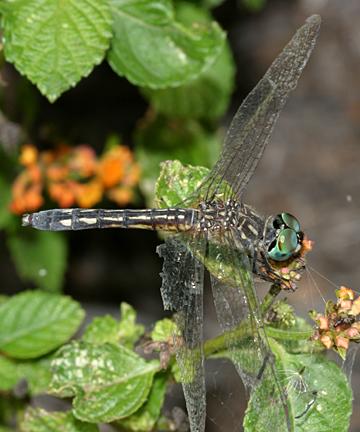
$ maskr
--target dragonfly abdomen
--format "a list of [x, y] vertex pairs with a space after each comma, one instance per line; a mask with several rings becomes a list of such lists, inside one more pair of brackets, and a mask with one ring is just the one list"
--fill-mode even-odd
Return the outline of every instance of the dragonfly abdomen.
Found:
[[62, 231], [67, 230], [78, 230], [102, 228], [132, 228], [153, 230], [176, 231], [185, 231], [189, 230], [193, 227], [196, 220], [197, 211], [193, 209], [170, 208], [164, 209], [155, 209], [135, 210], [129, 209], [117, 210], [95, 209], [59, 209], [47, 210], [23, 216], [23, 226], [31, 226], [40, 230]]

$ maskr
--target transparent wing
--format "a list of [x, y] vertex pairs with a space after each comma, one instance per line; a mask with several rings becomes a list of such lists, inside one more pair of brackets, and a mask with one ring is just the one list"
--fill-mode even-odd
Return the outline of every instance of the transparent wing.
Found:
[[189, 418], [191, 432], [203, 432], [205, 428], [206, 408], [206, 396], [204, 366], [203, 339], [203, 282], [204, 266], [196, 259], [194, 255], [203, 256], [205, 249], [205, 238], [182, 235], [170, 236], [157, 250], [160, 256], [164, 259], [161, 292], [165, 309], [174, 312], [174, 318], [177, 328], [174, 338], [174, 344], [177, 362], [180, 369], [181, 379]]
[[274, 61], [264, 76], [243, 102], [233, 119], [226, 136], [222, 152], [219, 159], [202, 188], [206, 188], [206, 198], [211, 199], [214, 195], [219, 193], [221, 186], [221, 179], [226, 181], [235, 195], [240, 199], [261, 157], [272, 132], [275, 123], [291, 91], [295, 89], [299, 78], [307, 62], [314, 47], [319, 31], [321, 19], [318, 15], [313, 15], [307, 19], [306, 23], [297, 31], [289, 43]]
[[[225, 342], [229, 355], [245, 385], [251, 392], [251, 401], [247, 411], [247, 420], [252, 419], [253, 425], [247, 424], [247, 430], [265, 430], [282, 432], [291, 430], [288, 412], [286, 393], [281, 384], [275, 368], [274, 357], [270, 349], [252, 279], [252, 267], [247, 256], [243, 251], [237, 232], [228, 231], [215, 241], [209, 240], [207, 262], [207, 266], [211, 272], [211, 278], [214, 301], [218, 320], [222, 328]], [[271, 416], [265, 413], [267, 407], [271, 407]]]

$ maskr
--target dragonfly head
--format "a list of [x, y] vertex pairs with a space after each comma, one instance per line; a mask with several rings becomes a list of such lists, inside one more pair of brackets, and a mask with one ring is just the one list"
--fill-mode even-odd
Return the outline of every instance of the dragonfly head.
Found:
[[263, 268], [271, 280], [279, 282], [283, 289], [296, 289], [296, 283], [301, 277], [300, 273], [304, 266], [304, 255], [312, 248], [312, 242], [306, 238], [301, 230], [299, 221], [292, 215], [284, 212], [279, 214], [274, 217], [270, 218], [267, 224], [265, 239], [266, 248], [265, 255], [269, 269]]
[[281, 213], [274, 217], [272, 221], [272, 226], [273, 230], [271, 230], [275, 235], [273, 239], [270, 242], [267, 249], [267, 254], [270, 259], [277, 262], [282, 261], [286, 261], [298, 255], [301, 249], [304, 235], [300, 228], [300, 223], [295, 217], [288, 213]]

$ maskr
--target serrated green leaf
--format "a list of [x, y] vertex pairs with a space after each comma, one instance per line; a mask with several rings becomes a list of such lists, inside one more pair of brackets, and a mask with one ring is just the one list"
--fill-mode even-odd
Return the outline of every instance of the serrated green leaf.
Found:
[[4, 50], [6, 59], [14, 64], [18, 70], [29, 78], [49, 100], [53, 102], [65, 91], [74, 86], [82, 77], [86, 76], [92, 71], [93, 67], [101, 62], [109, 46], [111, 35], [111, 14], [108, 0], [69, 0], [65, 1], [51, 0], [4, 0], [4, 10], [2, 18], [2, 25], [4, 33]]
[[155, 375], [152, 387], [147, 400], [139, 410], [129, 417], [117, 423], [126, 428], [126, 430], [137, 432], [150, 432], [154, 430], [154, 427], [159, 418], [164, 401], [166, 389], [167, 377], [166, 373], [160, 373]]
[[[181, 118], [191, 118], [214, 119], [224, 114], [229, 104], [230, 96], [234, 86], [235, 68], [229, 45], [225, 43], [216, 61], [208, 68], [200, 74], [198, 78], [182, 86], [158, 90], [153, 90], [144, 88], [142, 91], [157, 111], [170, 117]], [[177, 4], [177, 17], [182, 22], [196, 19], [198, 21], [210, 21], [210, 15], [204, 10], [189, 3], [181, 2]]]
[[161, 164], [161, 172], [156, 185], [155, 193], [157, 206], [161, 208], [172, 207], [178, 204], [193, 193], [199, 186], [209, 171], [207, 168], [202, 167], [184, 166], [180, 162], [175, 160], [176, 161], [166, 161]]
[[175, 20], [173, 7], [170, 0], [112, 0], [113, 15], [114, 19], [113, 29], [114, 35], [108, 55], [108, 60], [111, 66], [119, 75], [124, 76], [133, 84], [153, 88], [163, 88], [181, 85], [194, 79], [203, 71], [213, 63], [220, 53], [224, 39], [224, 34], [218, 25], [214, 22], [209, 25], [201, 23], [194, 23], [186, 28]]
[[38, 287], [51, 292], [59, 292], [62, 286], [63, 278], [66, 266], [67, 250], [67, 244], [64, 237], [58, 233], [32, 230], [22, 231], [8, 236], [8, 244], [14, 263], [19, 274], [24, 280], [31, 281]]
[[[346, 432], [349, 428], [352, 400], [352, 392], [345, 375], [335, 363], [319, 354], [302, 354], [295, 355], [287, 353], [280, 345], [272, 341], [271, 345], [276, 357], [276, 365], [281, 383], [287, 390], [287, 394], [290, 418], [293, 423], [295, 432], [329, 432]], [[274, 388], [274, 383], [266, 379], [254, 390], [251, 396], [244, 420], [244, 428], [246, 432], [264, 432], [269, 430], [270, 420], [274, 414], [273, 408], [269, 401], [268, 396]]]
[[73, 403], [73, 414], [81, 420], [92, 422], [109, 422], [129, 416], [138, 410], [146, 400], [151, 388], [154, 375], [159, 369], [158, 361], [147, 362], [136, 354], [125, 347], [111, 344], [95, 345], [83, 342], [75, 342], [61, 348], [52, 363], [53, 369], [53, 379], [51, 385], [51, 391], [61, 397], [75, 396]]
[[144, 326], [136, 323], [136, 312], [131, 306], [126, 303], [121, 303], [121, 317], [120, 321], [115, 320], [112, 316], [108, 315], [101, 317], [96, 317], [88, 326], [85, 331], [82, 339], [86, 342], [97, 344], [112, 343], [116, 344], [119, 343], [129, 348], [132, 348], [134, 344], [144, 333]]
[[0, 351], [4, 352], [9, 356], [20, 359], [28, 359], [38, 357], [50, 352], [64, 343], [76, 332], [84, 316], [84, 312], [81, 308], [78, 303], [68, 297], [36, 291], [29, 291], [14, 296], [4, 303], [0, 305]]
[[154, 121], [147, 122], [140, 127], [135, 135], [136, 153], [136, 157], [142, 169], [142, 174], [140, 183], [140, 187], [147, 199], [147, 203], [149, 207], [154, 206], [154, 187], [160, 173], [160, 163], [169, 159], [176, 159], [186, 164], [208, 166], [212, 166], [215, 162], [218, 156], [220, 147], [220, 140], [218, 135], [206, 132], [196, 121], [189, 120], [185, 121], [170, 121], [159, 115]]
[[71, 412], [48, 412], [40, 408], [29, 408], [26, 412], [20, 427], [21, 432], [95, 432], [100, 431], [96, 425], [82, 422], [74, 417]]

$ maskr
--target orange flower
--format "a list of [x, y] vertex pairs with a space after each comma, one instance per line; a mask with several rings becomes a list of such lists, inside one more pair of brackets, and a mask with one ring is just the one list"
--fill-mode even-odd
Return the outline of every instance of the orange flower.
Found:
[[89, 177], [95, 173], [97, 161], [96, 160], [96, 155], [94, 151], [90, 146], [82, 145], [77, 147], [72, 150], [69, 156], [69, 160], [68, 165], [70, 170], [74, 172], [81, 177]]
[[124, 174], [127, 170], [128, 166], [132, 164], [133, 160], [132, 155], [130, 151], [127, 147], [123, 146], [116, 146], [111, 149], [103, 155], [98, 165], [97, 174], [103, 184], [105, 188], [110, 188], [118, 184], [123, 178]]
[[119, 187], [111, 189], [107, 192], [107, 197], [116, 203], [120, 206], [123, 206], [127, 204], [131, 201], [133, 194], [132, 190], [128, 188], [124, 187]]
[[84, 208], [88, 208], [93, 206], [101, 200], [103, 192], [103, 188], [100, 182], [96, 179], [95, 179], [85, 184], [76, 184], [75, 188], [75, 192], [76, 200], [79, 206]]
[[31, 144], [27, 144], [22, 147], [19, 159], [20, 163], [25, 166], [29, 166], [34, 164], [37, 162], [38, 156], [38, 152], [36, 148], [36, 147]]
[[72, 182], [67, 181], [65, 182], [51, 183], [48, 187], [49, 196], [58, 203], [60, 207], [65, 208], [74, 205], [75, 201], [75, 197], [74, 188]]

